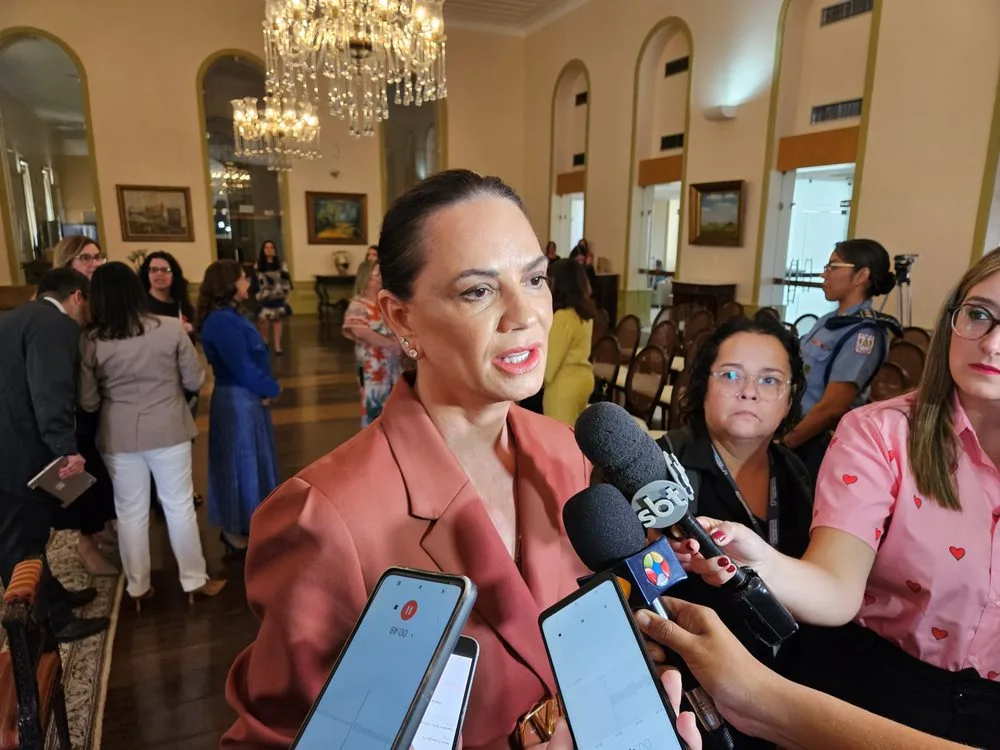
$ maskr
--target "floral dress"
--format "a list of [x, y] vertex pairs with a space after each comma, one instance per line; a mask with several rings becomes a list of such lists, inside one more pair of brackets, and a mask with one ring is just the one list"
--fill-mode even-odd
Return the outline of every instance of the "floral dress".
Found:
[[[356, 353], [362, 369], [362, 407], [361, 422], [363, 428], [379, 417], [386, 401], [401, 372], [401, 358], [398, 351], [361, 342], [356, 343]], [[361, 323], [366, 324], [376, 333], [385, 336], [392, 336], [391, 331], [385, 323], [376, 304], [362, 297], [355, 297], [345, 313], [344, 328]]]
[[269, 270], [258, 270], [256, 274], [256, 290], [255, 297], [257, 304], [257, 315], [260, 320], [281, 320], [288, 313], [287, 296], [292, 288], [290, 276], [286, 266], [282, 264], [280, 268]]

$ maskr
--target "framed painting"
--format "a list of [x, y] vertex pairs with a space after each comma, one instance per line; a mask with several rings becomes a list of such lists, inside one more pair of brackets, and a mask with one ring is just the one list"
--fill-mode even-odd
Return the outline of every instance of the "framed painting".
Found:
[[743, 180], [710, 183], [694, 184], [690, 186], [690, 243], [696, 245], [741, 247], [743, 243]]
[[127, 242], [192, 242], [194, 238], [191, 211], [190, 188], [124, 185], [116, 185], [123, 240]]
[[367, 196], [363, 194], [306, 192], [309, 244], [349, 245], [368, 245], [367, 216]]

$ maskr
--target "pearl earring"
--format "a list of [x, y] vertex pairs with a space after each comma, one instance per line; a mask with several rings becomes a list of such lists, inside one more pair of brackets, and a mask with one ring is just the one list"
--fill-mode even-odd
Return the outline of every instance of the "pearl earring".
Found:
[[400, 338], [400, 343], [411, 359], [416, 359], [418, 356], [418, 351], [413, 347], [411, 345], [407, 338]]

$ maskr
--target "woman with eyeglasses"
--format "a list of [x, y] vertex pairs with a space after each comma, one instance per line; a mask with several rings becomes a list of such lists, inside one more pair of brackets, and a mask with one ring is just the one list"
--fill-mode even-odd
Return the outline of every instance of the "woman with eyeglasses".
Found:
[[104, 263], [105, 257], [99, 244], [87, 236], [72, 236], [62, 239], [53, 250], [53, 268], [68, 267], [78, 271], [90, 279], [97, 268]]
[[823, 289], [826, 300], [837, 303], [837, 309], [819, 319], [813, 329], [800, 339], [806, 380], [801, 406], [803, 418], [784, 439], [786, 445], [796, 451], [813, 475], [817, 475], [832, 432], [843, 415], [866, 402], [869, 386], [887, 356], [889, 341], [887, 326], [896, 325], [895, 320], [872, 311], [872, 297], [890, 293], [895, 284], [895, 276], [890, 269], [890, 258], [884, 247], [874, 240], [853, 239], [838, 243], [823, 271]]
[[[804, 377], [798, 342], [782, 323], [765, 314], [753, 322], [740, 316], [720, 325], [699, 349], [692, 364], [690, 383], [681, 406], [686, 426], [670, 431], [659, 443], [676, 454], [694, 484], [698, 484], [696, 513], [747, 525], [763, 541], [785, 554], [800, 557], [808, 546], [813, 494], [811, 477], [793, 452], [774, 442], [798, 420]], [[734, 611], [723, 594], [695, 575], [670, 589], [670, 595], [713, 608], [754, 657], [771, 668], [776, 665], [773, 651], [759, 641]], [[736, 750], [775, 747], [771, 743], [734, 732]]]
[[195, 312], [188, 293], [189, 283], [184, 276], [181, 266], [173, 255], [164, 251], [154, 251], [146, 256], [139, 270], [139, 277], [147, 296], [147, 307], [152, 314], [179, 319], [185, 331], [193, 337], [194, 333]]
[[[797, 671], [794, 680], [921, 731], [980, 748], [1000, 748], [1000, 474], [1000, 252], [997, 248], [968, 270], [940, 311], [920, 390], [851, 411], [841, 422], [818, 476], [811, 543], [801, 561], [775, 551], [746, 525], [701, 518], [732, 564], [752, 566], [800, 622], [843, 627], [792, 640], [782, 654]], [[698, 545], [687, 541], [679, 545], [684, 565], [711, 583], [720, 583], [732, 575], [716, 559], [691, 558]]]

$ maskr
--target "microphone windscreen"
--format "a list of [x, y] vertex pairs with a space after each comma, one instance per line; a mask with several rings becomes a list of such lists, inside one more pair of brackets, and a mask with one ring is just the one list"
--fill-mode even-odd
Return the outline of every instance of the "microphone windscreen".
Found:
[[575, 425], [575, 434], [578, 445], [590, 461], [600, 470], [603, 480], [616, 486], [630, 502], [638, 490], [651, 482], [664, 479], [666, 475], [663, 451], [626, 410], [610, 402], [598, 402], [588, 407], [582, 412]]
[[569, 499], [563, 509], [563, 520], [568, 538], [581, 561], [592, 571], [599, 572], [609, 569], [622, 560], [640, 551], [647, 545], [646, 534], [629, 502], [618, 489], [606, 484], [599, 484], [583, 490]]

